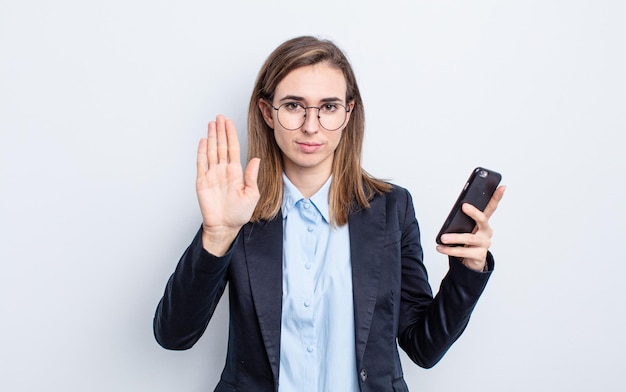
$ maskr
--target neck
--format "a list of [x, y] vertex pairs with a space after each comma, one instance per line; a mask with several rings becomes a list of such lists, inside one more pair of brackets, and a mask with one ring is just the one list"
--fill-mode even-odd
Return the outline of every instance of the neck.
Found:
[[331, 175], [330, 171], [313, 172], [305, 170], [289, 170], [285, 167], [285, 174], [296, 188], [300, 191], [304, 198], [308, 199], [316, 193], [326, 182]]

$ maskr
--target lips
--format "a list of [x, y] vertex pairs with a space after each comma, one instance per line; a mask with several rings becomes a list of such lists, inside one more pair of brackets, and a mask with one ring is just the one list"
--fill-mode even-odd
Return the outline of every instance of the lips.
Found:
[[299, 146], [300, 150], [306, 153], [312, 153], [318, 150], [322, 147], [322, 144], [311, 142], [297, 142], [295, 143]]

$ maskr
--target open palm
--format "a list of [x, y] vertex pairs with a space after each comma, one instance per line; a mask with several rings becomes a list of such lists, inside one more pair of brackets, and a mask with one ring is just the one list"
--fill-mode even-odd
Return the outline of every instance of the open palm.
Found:
[[204, 245], [207, 250], [221, 253], [218, 248], [228, 247], [241, 227], [250, 220], [259, 199], [259, 193], [257, 181], [260, 160], [256, 157], [250, 161], [244, 173], [240, 161], [240, 147], [234, 122], [220, 115], [213, 121], [209, 123], [207, 137], [200, 140], [198, 148], [197, 165], [196, 191], [203, 219], [203, 235]]

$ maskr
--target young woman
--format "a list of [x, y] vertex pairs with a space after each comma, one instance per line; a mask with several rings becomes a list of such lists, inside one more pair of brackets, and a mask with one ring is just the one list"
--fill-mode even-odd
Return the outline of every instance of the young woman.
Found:
[[373, 178], [360, 166], [364, 127], [364, 112], [360, 93], [351, 66], [342, 52], [334, 43], [312, 37], [299, 37], [284, 42], [267, 59], [258, 76], [250, 102], [248, 121], [249, 162], [245, 170], [241, 167], [239, 143], [233, 122], [221, 116], [209, 123], [208, 136], [199, 142], [196, 189], [203, 220], [201, 229], [179, 261], [155, 313], [154, 330], [157, 341], [166, 349], [189, 349], [201, 337], [228, 282], [229, 291], [230, 323], [226, 364], [215, 391], [408, 391], [401, 368], [398, 345], [421, 367], [433, 367], [463, 331], [493, 269], [493, 256], [488, 252], [492, 234], [488, 221], [505, 191], [499, 187], [484, 213], [467, 204], [463, 210], [478, 223], [473, 234], [448, 234], [442, 241], [466, 246], [438, 246], [437, 251], [449, 256], [450, 269], [434, 299], [429, 285], [411, 196], [404, 188]]

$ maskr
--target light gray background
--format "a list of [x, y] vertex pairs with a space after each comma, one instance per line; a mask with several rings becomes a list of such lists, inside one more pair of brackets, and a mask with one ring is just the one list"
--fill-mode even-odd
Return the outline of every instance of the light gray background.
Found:
[[623, 391], [626, 358], [623, 275], [626, 220], [623, 140], [626, 128], [626, 6], [622, 0], [570, 1], [246, 1], [16, 1], [0, 0], [0, 298], [0, 391], [205, 391], [213, 389], [223, 366], [227, 331], [227, 305], [224, 299], [203, 338], [188, 352], [163, 351], [152, 337], [152, 315], [169, 275], [201, 222], [194, 192], [196, 143], [218, 112], [233, 118], [243, 136], [247, 104], [255, 75], [268, 53], [283, 40], [305, 33], [335, 40], [352, 59], [365, 100], [367, 121], [364, 162], [369, 172], [407, 187], [413, 194], [434, 290], [448, 267], [445, 258], [434, 251], [434, 236], [473, 167], [480, 165], [503, 172], [507, 193], [492, 221], [497, 269], [464, 335], [433, 370], [422, 370], [403, 358], [406, 379], [413, 391]]

